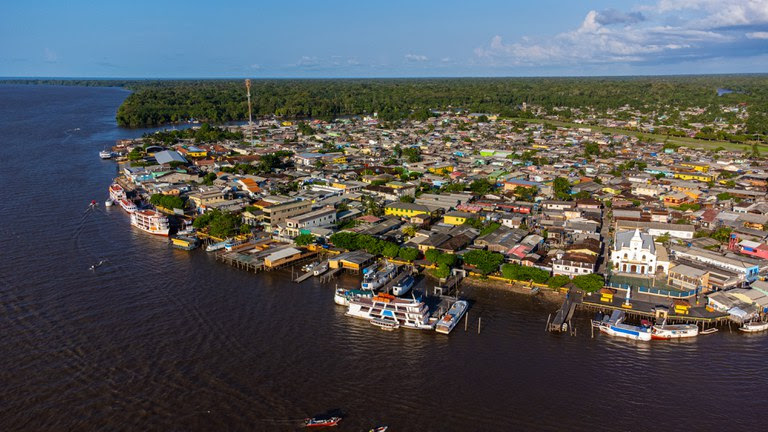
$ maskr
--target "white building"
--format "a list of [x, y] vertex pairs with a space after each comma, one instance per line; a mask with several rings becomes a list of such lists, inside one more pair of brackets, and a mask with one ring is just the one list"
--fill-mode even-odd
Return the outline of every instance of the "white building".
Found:
[[638, 274], [652, 276], [658, 271], [668, 272], [669, 262], [666, 260], [657, 262], [657, 247], [653, 240], [653, 236], [645, 233], [641, 233], [638, 228], [633, 231], [621, 231], [616, 234], [613, 250], [611, 254], [611, 258], [615, 271], [625, 273]]
[[309, 228], [325, 226], [334, 224], [337, 220], [336, 215], [336, 210], [331, 207], [329, 208], [324, 208], [297, 216], [292, 217], [285, 220], [287, 234], [292, 238], [301, 234], [301, 230], [308, 230]]

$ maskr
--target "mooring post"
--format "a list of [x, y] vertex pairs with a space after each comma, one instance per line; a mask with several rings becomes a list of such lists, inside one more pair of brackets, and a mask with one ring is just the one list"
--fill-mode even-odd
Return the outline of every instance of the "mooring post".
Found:
[[465, 318], [465, 327], [464, 329], [466, 333], [468, 325], [468, 320], [469, 314], [467, 311]]
[[478, 326], [477, 331], [479, 335], [481, 331], [481, 317], [479, 317], [478, 320]]

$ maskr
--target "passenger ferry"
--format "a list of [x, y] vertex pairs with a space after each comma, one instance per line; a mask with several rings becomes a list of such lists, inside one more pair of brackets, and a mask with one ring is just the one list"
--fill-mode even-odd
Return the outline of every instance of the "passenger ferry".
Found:
[[664, 340], [686, 338], [698, 336], [699, 332], [698, 326], [694, 324], [666, 324], [666, 321], [659, 325], [654, 325], [651, 330], [651, 338], [655, 340]]
[[376, 269], [376, 266], [372, 266], [365, 269], [363, 279], [361, 286], [363, 290], [375, 290], [385, 285], [395, 275], [397, 268], [394, 264], [386, 262], [380, 269]]
[[110, 199], [114, 202], [119, 202], [119, 200], [126, 198], [126, 194], [123, 187], [116, 183], [113, 183], [108, 187]]
[[402, 296], [409, 292], [414, 285], [415, 281], [414, 277], [409, 275], [394, 285], [393, 290], [393, 294], [397, 296]]
[[643, 327], [625, 324], [622, 322], [626, 314], [622, 311], [614, 310], [610, 318], [606, 317], [598, 326], [599, 330], [603, 333], [613, 336], [627, 338], [632, 340], [649, 341], [651, 340], [651, 329], [648, 327]]
[[458, 323], [468, 308], [468, 303], [463, 300], [459, 300], [452, 305], [447, 312], [437, 323], [435, 328], [436, 332], [444, 334], [449, 334]]
[[133, 214], [131, 213], [135, 213], [138, 209], [136, 205], [133, 201], [126, 199], [128, 198], [123, 198], [118, 201], [118, 203], [122, 209], [123, 208], [126, 212]]
[[379, 294], [371, 298], [359, 297], [350, 300], [347, 315], [368, 320], [388, 320], [395, 323], [400, 327], [412, 329], [430, 330], [434, 329], [435, 325], [430, 319], [430, 315], [429, 310], [425, 303], [414, 298], [410, 300], [401, 298], [386, 294]]
[[131, 224], [136, 227], [151, 234], [157, 235], [168, 236], [170, 230], [167, 217], [154, 210], [145, 209], [147, 210], [140, 210], [136, 211], [131, 214]]
[[339, 305], [344, 306], [349, 306], [350, 300], [357, 298], [363, 297], [372, 298], [374, 294], [373, 291], [367, 290], [336, 288], [334, 296], [334, 302]]

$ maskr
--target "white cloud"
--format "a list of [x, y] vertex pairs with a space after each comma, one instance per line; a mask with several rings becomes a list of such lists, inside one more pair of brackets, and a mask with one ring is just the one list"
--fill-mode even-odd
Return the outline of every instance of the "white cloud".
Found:
[[404, 56], [407, 61], [418, 62], [424, 62], [428, 60], [428, 57], [427, 57], [423, 55], [411, 54], [407, 54]]
[[768, 39], [768, 32], [762, 31], [760, 32], [754, 32], [746, 33], [746, 37], [749, 39]]
[[259, 70], [261, 69], [261, 65], [257, 64], [251, 64], [249, 67], [254, 70]]
[[319, 65], [319, 61], [317, 57], [311, 56], [302, 56], [296, 64], [297, 66], [310, 67]]
[[[676, 57], [681, 59], [711, 55], [721, 47], [743, 40], [743, 36], [734, 34], [733, 29], [723, 30], [723, 26], [754, 25], [764, 22], [768, 23], [768, 0], [730, 0], [726, 6], [720, 0], [660, 0], [656, 6], [628, 12], [623, 12], [611, 9], [604, 11], [589, 11], [576, 29], [545, 38], [522, 37], [519, 41], [506, 43], [499, 34], [494, 36], [488, 45], [475, 49], [475, 54], [481, 61], [498, 66], [530, 66], [596, 64], [627, 62], [653, 62]], [[748, 38], [764, 38], [767, 32], [746, 33]], [[677, 15], [681, 13], [690, 19], [686, 20]], [[732, 55], [738, 55], [736, 49]]]

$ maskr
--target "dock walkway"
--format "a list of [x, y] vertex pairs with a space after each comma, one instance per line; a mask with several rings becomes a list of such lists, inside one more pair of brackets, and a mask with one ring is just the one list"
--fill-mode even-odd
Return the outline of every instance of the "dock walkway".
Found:
[[577, 305], [582, 302], [583, 295], [583, 291], [570, 289], [560, 309], [556, 313], [554, 319], [551, 320], [548, 325], [548, 330], [551, 332], [557, 332], [568, 331], [570, 322], [575, 312]]

